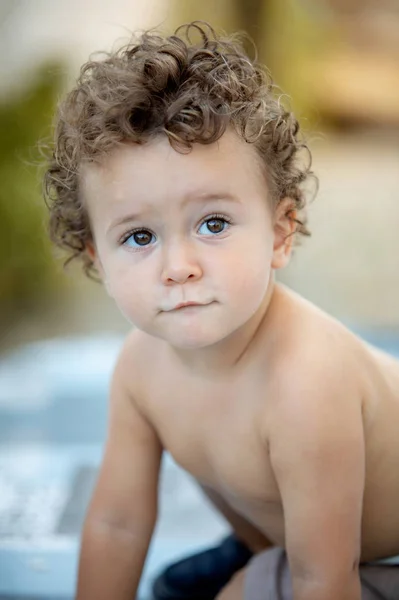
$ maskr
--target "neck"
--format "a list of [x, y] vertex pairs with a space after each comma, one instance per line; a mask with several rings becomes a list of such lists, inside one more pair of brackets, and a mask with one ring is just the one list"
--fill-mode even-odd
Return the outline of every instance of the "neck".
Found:
[[271, 322], [271, 305], [276, 290], [276, 286], [273, 275], [272, 275], [262, 303], [256, 313], [241, 327], [226, 338], [214, 345], [199, 349], [191, 350], [181, 350], [177, 348], [172, 348], [173, 352], [180, 362], [187, 368], [201, 376], [217, 376], [229, 373], [240, 366], [246, 356], [248, 356], [258, 340], [260, 331], [264, 332], [265, 328], [269, 327]]

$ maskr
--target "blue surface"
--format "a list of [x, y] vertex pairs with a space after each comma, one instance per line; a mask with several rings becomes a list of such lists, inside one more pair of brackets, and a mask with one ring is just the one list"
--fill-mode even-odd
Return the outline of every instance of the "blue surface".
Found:
[[[31, 344], [3, 358], [0, 367], [0, 488], [4, 505], [10, 495], [9, 501], [21, 502], [20, 496], [23, 492], [31, 500], [35, 494], [40, 498], [41, 490], [54, 489], [59, 506], [54, 505], [38, 507], [36, 516], [31, 517], [32, 523], [28, 532], [28, 523], [20, 523], [21, 534], [11, 537], [0, 537], [0, 594], [30, 595], [42, 598], [68, 596], [73, 594], [79, 538], [75, 536], [60, 536], [51, 530], [51, 511], [54, 518], [59, 517], [69, 492], [75, 470], [82, 464], [99, 466], [106, 430], [108, 386], [114, 363], [122, 340], [114, 337], [52, 340]], [[43, 523], [45, 511], [49, 523]]]

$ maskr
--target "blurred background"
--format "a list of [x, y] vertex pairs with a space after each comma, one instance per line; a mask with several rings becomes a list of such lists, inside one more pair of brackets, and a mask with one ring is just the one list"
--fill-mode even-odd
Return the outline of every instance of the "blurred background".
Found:
[[[84, 278], [79, 264], [62, 271], [63, 256], [51, 247], [46, 235], [47, 213], [41, 194], [42, 161], [37, 142], [51, 138], [51, 124], [57, 100], [73, 83], [81, 65], [93, 51], [112, 49], [127, 41], [130, 31], [154, 26], [168, 33], [181, 23], [196, 19], [208, 20], [216, 28], [247, 31], [258, 48], [260, 60], [269, 67], [278, 85], [287, 93], [312, 148], [314, 169], [320, 180], [319, 194], [309, 208], [309, 225], [313, 235], [298, 247], [290, 266], [277, 277], [298, 292], [367, 337], [395, 353], [399, 345], [399, 59], [399, 0], [201, 0], [115, 0], [99, 3], [92, 0], [0, 0], [0, 526], [0, 598], [21, 596], [52, 597], [69, 595], [76, 556], [76, 538], [101, 451], [105, 428], [107, 387], [113, 362], [128, 326], [100, 285]], [[154, 547], [153, 566], [180, 549], [180, 539], [186, 546], [219, 534], [225, 526], [205, 508], [183, 476], [167, 461], [163, 494], [181, 498], [173, 514], [180, 514], [179, 529], [166, 500], [166, 514]], [[58, 543], [51, 535], [55, 521], [38, 524], [35, 516], [45, 497], [50, 504], [46, 514], [58, 515]], [[203, 524], [194, 531], [189, 507], [205, 511]], [[33, 501], [27, 518], [25, 506], [27, 497]]]
[[314, 168], [320, 179], [320, 191], [309, 211], [309, 225], [314, 235], [299, 247], [290, 267], [278, 275], [280, 279], [340, 319], [368, 328], [392, 330], [399, 328], [399, 238], [397, 234], [399, 215], [399, 0], [202, 0], [201, 4], [190, 0], [116, 0], [100, 3], [89, 0], [2, 0], [0, 7], [0, 166], [2, 182], [0, 189], [0, 352], [27, 341], [65, 333], [108, 331], [126, 332], [127, 326], [100, 286], [84, 279], [77, 264], [63, 273], [61, 256], [51, 248], [46, 236], [46, 211], [41, 196], [41, 169], [35, 166], [40, 160], [36, 142], [51, 136], [51, 122], [57, 98], [72, 85], [80, 67], [92, 51], [113, 49], [128, 39], [129, 31], [154, 26], [170, 32], [178, 25], [192, 19], [203, 19], [228, 31], [246, 30], [257, 45], [260, 58], [271, 70], [278, 85], [291, 97], [291, 105], [300, 119], [314, 155]]

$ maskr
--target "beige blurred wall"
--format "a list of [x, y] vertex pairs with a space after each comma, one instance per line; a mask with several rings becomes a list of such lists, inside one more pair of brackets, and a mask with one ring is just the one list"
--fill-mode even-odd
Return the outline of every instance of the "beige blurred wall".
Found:
[[309, 211], [309, 225], [313, 237], [304, 240], [301, 246], [297, 248], [290, 266], [278, 274], [280, 279], [329, 312], [346, 321], [366, 327], [378, 327], [399, 330], [399, 155], [398, 132], [370, 132], [361, 134], [337, 136], [326, 134], [323, 141], [313, 144], [314, 156], [314, 168], [320, 180], [320, 190]]
[[13, 89], [22, 86], [29, 78], [34, 68], [40, 61], [59, 58], [67, 64], [71, 79], [75, 76], [81, 64], [86, 61], [90, 53], [101, 50], [110, 50], [118, 40], [128, 39], [131, 31], [142, 28], [161, 26], [167, 20], [170, 11], [167, 0], [115, 0], [103, 2], [96, 0], [13, 0], [2, 0], [0, 7], [0, 71], [2, 75], [0, 82], [0, 94], [4, 95]]

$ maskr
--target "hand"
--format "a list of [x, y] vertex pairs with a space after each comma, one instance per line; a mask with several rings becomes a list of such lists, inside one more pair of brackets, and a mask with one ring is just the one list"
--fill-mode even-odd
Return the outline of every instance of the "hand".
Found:
[[248, 569], [244, 568], [238, 571], [237, 571], [229, 582], [221, 591], [214, 600], [244, 600], [244, 582], [246, 575]]

